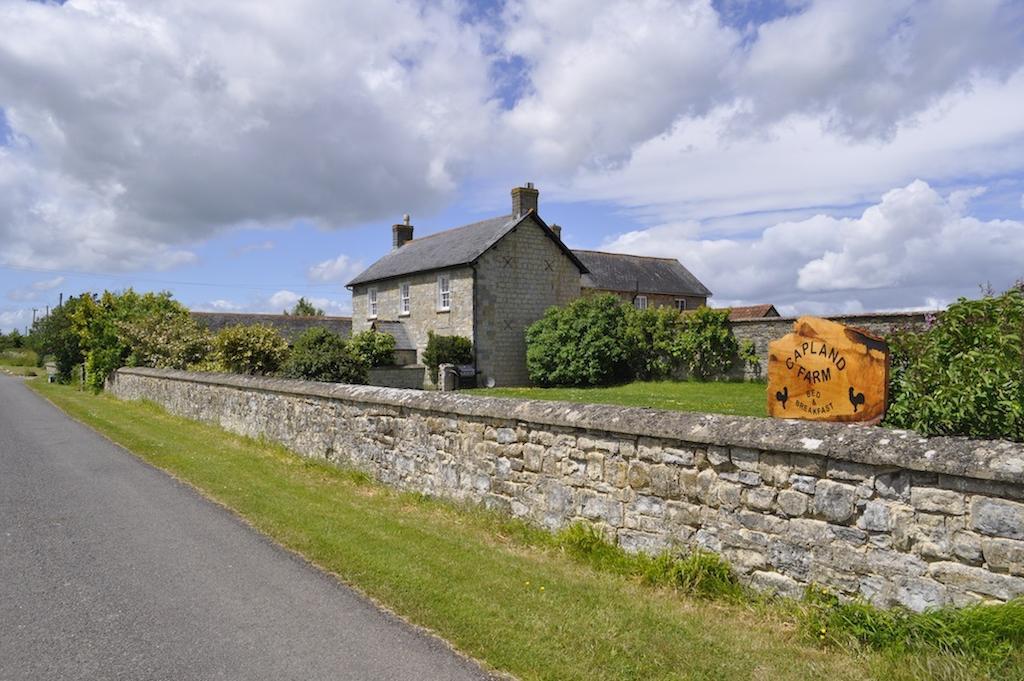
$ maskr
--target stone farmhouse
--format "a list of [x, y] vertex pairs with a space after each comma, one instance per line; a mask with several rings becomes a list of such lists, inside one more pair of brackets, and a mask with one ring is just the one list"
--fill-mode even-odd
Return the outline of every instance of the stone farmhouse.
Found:
[[530, 184], [512, 189], [512, 213], [415, 239], [409, 219], [392, 227], [392, 250], [348, 283], [352, 293], [353, 333], [373, 328], [396, 337], [397, 360], [411, 363], [422, 360], [429, 333], [466, 336], [473, 341], [477, 382], [481, 385], [527, 385], [525, 329], [551, 307], [563, 305], [583, 295], [608, 291], [641, 308], [660, 306], [690, 309], [704, 305], [712, 293], [677, 260], [570, 249], [562, 242], [560, 226], [547, 224], [538, 213], [539, 191]]

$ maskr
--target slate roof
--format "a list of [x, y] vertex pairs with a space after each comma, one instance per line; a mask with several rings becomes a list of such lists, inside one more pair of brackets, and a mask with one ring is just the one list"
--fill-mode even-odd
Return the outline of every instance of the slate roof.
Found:
[[416, 346], [409, 334], [409, 329], [400, 321], [376, 320], [370, 325], [374, 330], [391, 335], [396, 340], [395, 350], [416, 350]]
[[613, 291], [635, 291], [654, 294], [710, 296], [711, 292], [676, 259], [641, 256], [585, 250], [573, 250], [589, 271], [583, 282], [584, 287]]
[[533, 217], [583, 273], [587, 269], [537, 215], [531, 212], [518, 218], [508, 215], [488, 219], [419, 238], [415, 238], [385, 255], [349, 282], [347, 286], [388, 279], [415, 273], [441, 269], [472, 263], [510, 231], [529, 217]]
[[780, 315], [774, 305], [770, 304], [759, 304], [761, 305], [743, 306], [735, 306], [730, 308], [729, 320], [732, 321], [772, 317], [779, 317]]

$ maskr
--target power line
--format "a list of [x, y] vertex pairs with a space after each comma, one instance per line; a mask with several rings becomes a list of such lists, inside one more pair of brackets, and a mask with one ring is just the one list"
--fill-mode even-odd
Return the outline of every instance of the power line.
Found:
[[0, 265], [0, 270], [21, 271], [84, 277], [118, 280], [118, 279], [164, 285], [238, 289], [264, 291], [274, 291], [286, 288], [297, 288], [344, 287], [341, 282], [303, 283], [295, 283], [268, 285], [249, 285], [224, 282], [203, 282], [159, 279], [126, 273], [99, 273], [71, 270], [8, 265]]

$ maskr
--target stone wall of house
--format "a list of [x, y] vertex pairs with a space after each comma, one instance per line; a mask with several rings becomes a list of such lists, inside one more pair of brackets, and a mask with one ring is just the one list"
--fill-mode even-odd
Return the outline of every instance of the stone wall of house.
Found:
[[[450, 278], [451, 300], [450, 311], [438, 310], [438, 271], [419, 273], [371, 284], [377, 288], [378, 304], [378, 315], [372, 318], [368, 313], [367, 290], [372, 286], [364, 284], [353, 287], [352, 294], [353, 318], [352, 324], [355, 332], [367, 330], [375, 319], [401, 322], [408, 329], [409, 335], [416, 347], [418, 360], [422, 359], [430, 330], [441, 335], [458, 335], [473, 339], [473, 287], [474, 271], [470, 266], [443, 270]], [[399, 287], [404, 282], [410, 283], [410, 314], [400, 314]]]
[[956, 438], [924, 438], [909, 432], [870, 427], [482, 397], [469, 395], [145, 369], [119, 369], [108, 389], [121, 398], [154, 400], [178, 415], [214, 423], [236, 433], [279, 441], [302, 455], [357, 467], [396, 488], [484, 504], [554, 529], [579, 520], [593, 523], [626, 549], [649, 551], [701, 547], [723, 554], [744, 579], [759, 588], [796, 596], [811, 582], [884, 606], [901, 605], [914, 609], [1007, 600], [1024, 593], [1024, 444]]
[[[752, 341], [761, 362], [760, 373], [749, 367], [743, 368], [737, 366], [736, 377], [743, 376], [748, 379], [765, 377], [767, 373], [769, 343], [793, 331], [795, 317], [768, 318], [732, 321], [730, 325], [736, 338], [741, 341], [748, 340]], [[936, 313], [916, 312], [902, 312], [900, 313], [871, 313], [840, 316], [830, 316], [825, 318], [851, 326], [864, 329], [876, 335], [884, 336], [900, 328], [921, 328], [926, 322], [927, 317]]]
[[490, 378], [498, 386], [527, 385], [525, 328], [542, 316], [549, 307], [566, 304], [580, 295], [580, 271], [536, 222], [525, 221], [479, 258], [476, 268], [477, 300], [475, 346], [479, 382], [485, 386]]
[[270, 326], [278, 330], [282, 336], [291, 342], [309, 328], [322, 327], [348, 338], [352, 332], [352, 318], [346, 317], [318, 316], [301, 316], [266, 314], [243, 313], [203, 312], [193, 311], [189, 313], [197, 322], [215, 333], [221, 329], [229, 326], [261, 324]]

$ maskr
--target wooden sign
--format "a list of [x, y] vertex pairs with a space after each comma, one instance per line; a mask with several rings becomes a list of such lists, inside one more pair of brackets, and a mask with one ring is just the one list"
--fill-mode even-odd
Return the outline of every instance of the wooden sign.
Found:
[[813, 317], [801, 317], [794, 324], [794, 332], [769, 343], [768, 384], [768, 412], [772, 417], [835, 421], [879, 422], [884, 415], [888, 393], [889, 352], [886, 343], [880, 338], [865, 331], [827, 320]]

